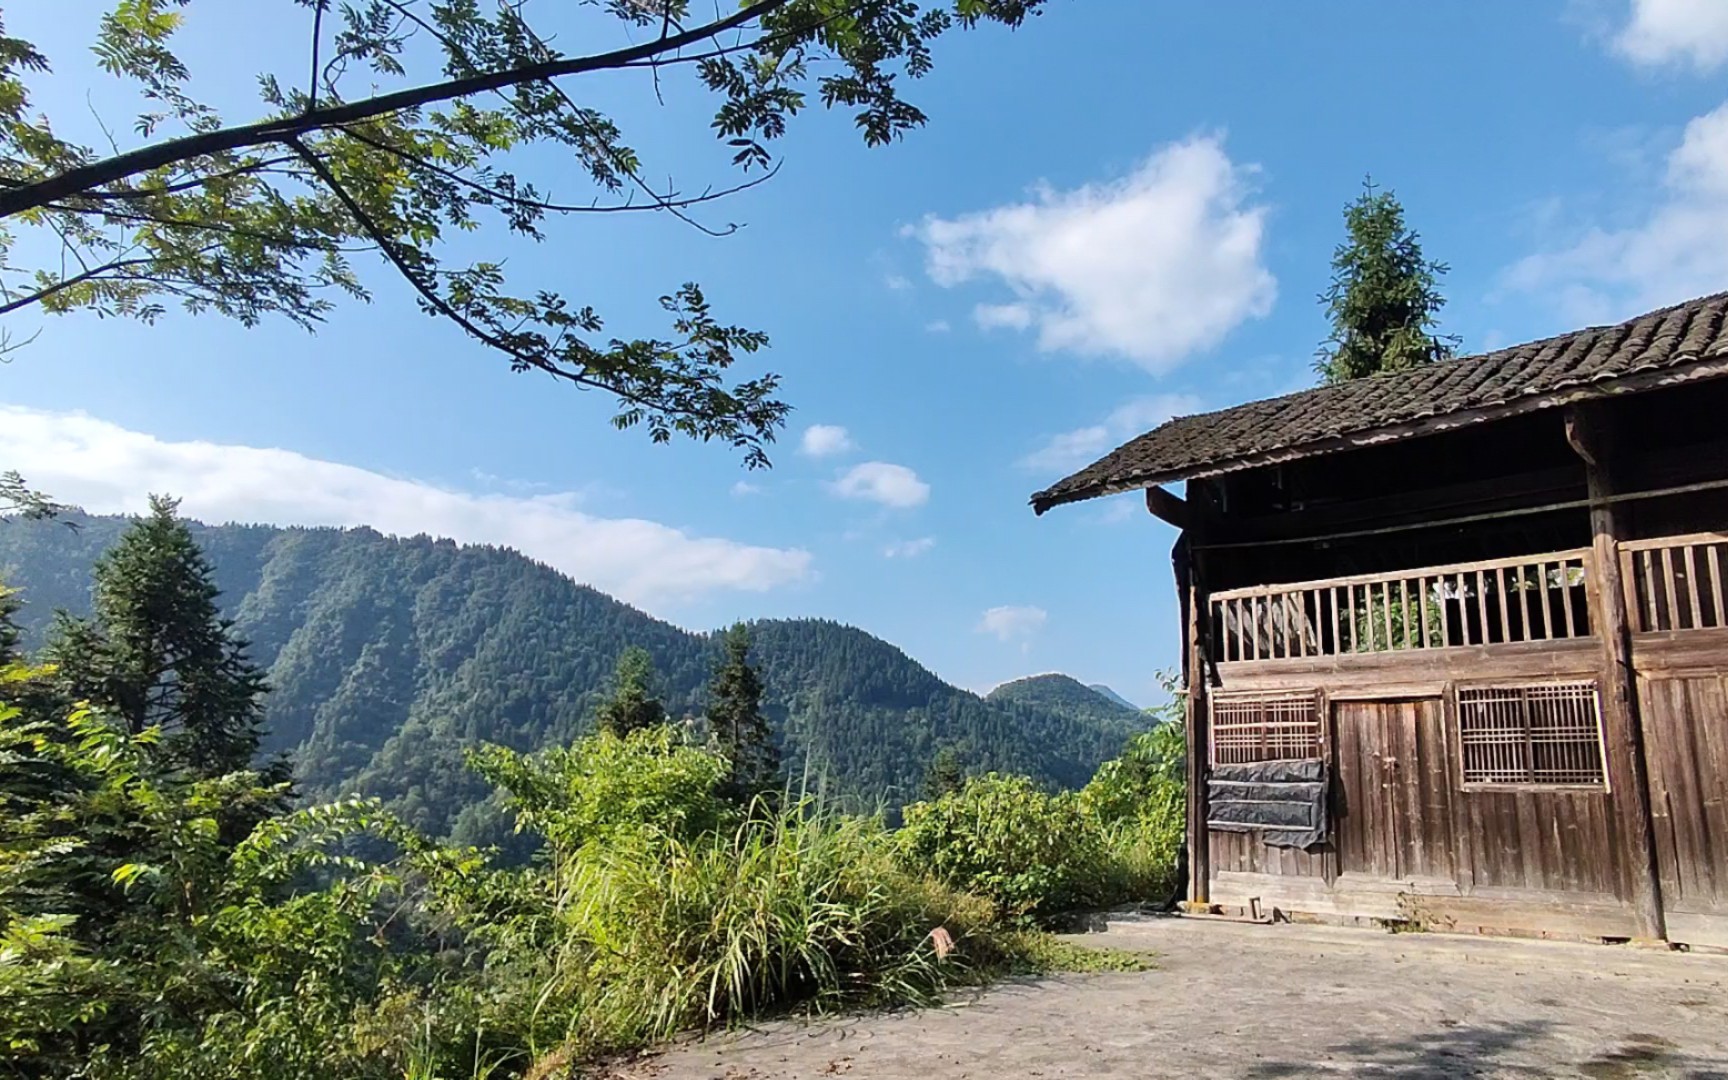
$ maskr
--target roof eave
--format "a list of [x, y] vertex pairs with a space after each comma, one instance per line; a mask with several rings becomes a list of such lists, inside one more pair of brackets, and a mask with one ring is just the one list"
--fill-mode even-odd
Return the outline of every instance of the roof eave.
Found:
[[1728, 354], [1702, 358], [1693, 357], [1643, 371], [1559, 387], [1540, 393], [1457, 412], [1427, 416], [1278, 449], [1059, 492], [1061, 481], [1030, 499], [1036, 516], [1054, 507], [1172, 482], [1204, 478], [1445, 432], [1472, 425], [1624, 393], [1636, 393], [1694, 381], [1728, 376]]

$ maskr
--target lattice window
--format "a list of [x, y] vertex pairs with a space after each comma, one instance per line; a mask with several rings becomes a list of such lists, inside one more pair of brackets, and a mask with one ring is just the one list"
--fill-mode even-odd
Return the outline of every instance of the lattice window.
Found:
[[1212, 699], [1211, 764], [1241, 764], [1266, 761], [1315, 759], [1321, 757], [1321, 729], [1318, 697], [1315, 692], [1269, 694], [1221, 694]]
[[1457, 695], [1464, 782], [1470, 784], [1604, 785], [1605, 779], [1598, 693], [1594, 682], [1569, 682], [1533, 685], [1459, 688]]

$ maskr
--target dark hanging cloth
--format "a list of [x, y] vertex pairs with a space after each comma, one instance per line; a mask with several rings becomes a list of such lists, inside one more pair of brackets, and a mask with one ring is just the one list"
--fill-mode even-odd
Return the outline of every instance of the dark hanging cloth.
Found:
[[1308, 849], [1325, 841], [1328, 835], [1326, 763], [1317, 759], [1213, 766], [1207, 782], [1209, 829], [1255, 833], [1267, 845]]

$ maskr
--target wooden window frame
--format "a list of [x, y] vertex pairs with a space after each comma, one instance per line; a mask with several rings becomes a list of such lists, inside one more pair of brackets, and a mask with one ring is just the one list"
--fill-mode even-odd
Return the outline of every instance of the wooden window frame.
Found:
[[[1454, 741], [1457, 757], [1457, 779], [1460, 789], [1466, 791], [1501, 792], [1527, 791], [1608, 794], [1610, 790], [1608, 758], [1599, 680], [1587, 677], [1538, 680], [1494, 681], [1454, 683], [1450, 693], [1450, 736]], [[1589, 688], [1591, 709], [1594, 721], [1597, 778], [1589, 781], [1571, 780], [1557, 781], [1533, 779], [1471, 779], [1466, 731], [1467, 716], [1471, 703], [1465, 696], [1474, 692], [1557, 689], [1567, 687]], [[1529, 717], [1526, 713], [1523, 726], [1526, 738], [1526, 774], [1534, 773], [1529, 758], [1531, 750]], [[1576, 745], [1585, 745], [1585, 740], [1576, 740]]]
[[[1319, 688], [1300, 690], [1216, 692], [1208, 695], [1208, 768], [1215, 768], [1221, 765], [1257, 764], [1267, 762], [1326, 760], [1326, 711]], [[1306, 741], [1312, 752], [1294, 756], [1258, 757], [1245, 761], [1220, 761], [1220, 711], [1243, 705], [1290, 705], [1304, 703], [1309, 709], [1307, 725], [1312, 731]], [[1269, 727], [1267, 714], [1263, 709], [1259, 723], [1263, 731]], [[1250, 727], [1249, 723], [1235, 724], [1226, 721], [1221, 727], [1226, 731], [1233, 727]], [[1277, 737], [1280, 742], [1293, 741], [1293, 736], [1287, 730]], [[1284, 727], [1295, 726], [1294, 722], [1286, 721]]]

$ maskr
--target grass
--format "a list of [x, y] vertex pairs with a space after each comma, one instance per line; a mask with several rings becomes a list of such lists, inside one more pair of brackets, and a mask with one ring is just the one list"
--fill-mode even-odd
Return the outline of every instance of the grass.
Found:
[[1083, 945], [1071, 940], [1041, 931], [1018, 931], [1007, 935], [1006, 945], [1019, 957], [1019, 965], [1010, 970], [1017, 974], [1047, 974], [1070, 973], [1086, 974], [1142, 972], [1156, 969], [1155, 957], [1151, 953], [1094, 945]]

